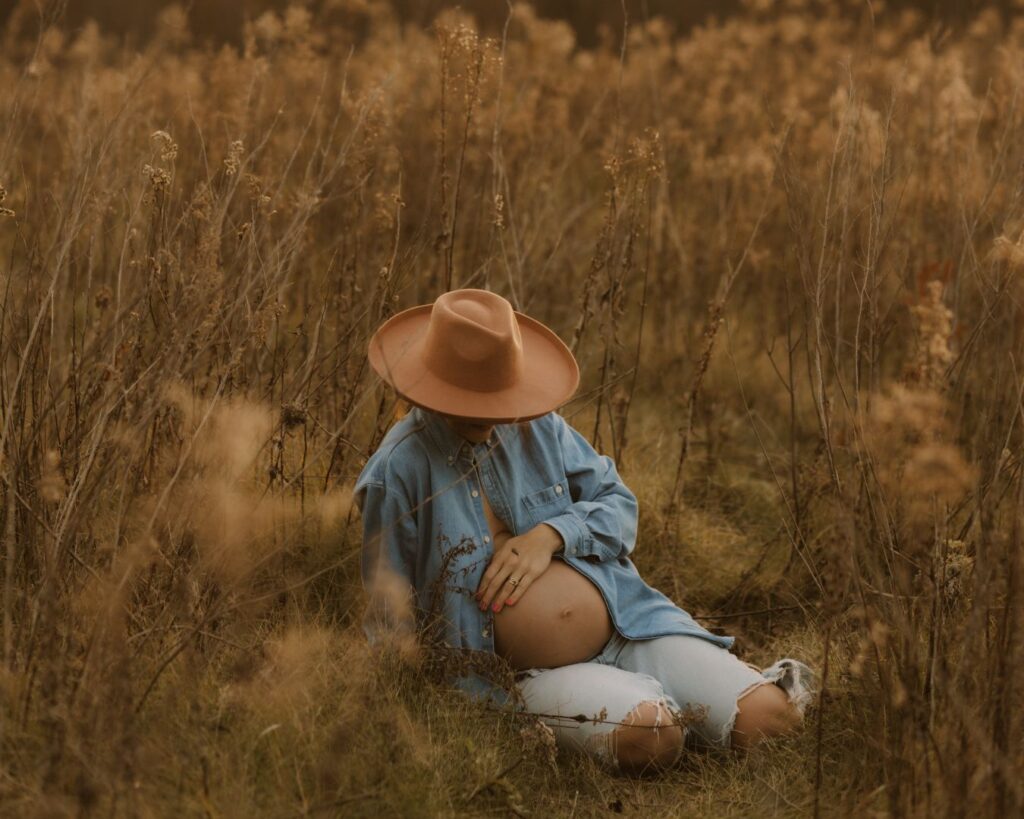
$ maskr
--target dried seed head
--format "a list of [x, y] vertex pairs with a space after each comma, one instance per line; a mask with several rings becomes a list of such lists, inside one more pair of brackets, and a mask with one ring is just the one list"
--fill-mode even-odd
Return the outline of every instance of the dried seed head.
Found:
[[502, 231], [506, 228], [504, 215], [504, 199], [502, 193], [496, 193], [494, 197], [492, 224]]
[[916, 346], [906, 372], [909, 381], [937, 389], [943, 386], [947, 369], [954, 359], [954, 355], [949, 345], [953, 334], [952, 312], [943, 302], [944, 284], [938, 280], [929, 281], [918, 303], [912, 306], [910, 310], [915, 327]]
[[544, 722], [540, 718], [530, 717], [528, 724], [520, 729], [520, 736], [524, 745], [524, 752], [539, 751], [552, 771], [557, 774], [558, 770], [557, 761], [557, 749], [556, 740], [553, 730]]
[[335, 640], [334, 634], [326, 628], [293, 626], [277, 637], [266, 642], [263, 647], [264, 661], [246, 681], [236, 687], [235, 695], [252, 710], [275, 713], [281, 719], [297, 710], [314, 704], [318, 693], [327, 682], [331, 666], [329, 659]]
[[109, 286], [103, 284], [96, 292], [94, 296], [94, 303], [97, 309], [101, 311], [105, 310], [109, 305], [113, 295]]
[[1006, 262], [1011, 270], [1018, 271], [1024, 269], [1024, 231], [1021, 231], [1015, 240], [1004, 233], [995, 239], [991, 253], [993, 260]]
[[156, 142], [161, 152], [160, 155], [162, 161], [167, 162], [173, 161], [177, 157], [178, 147], [167, 131], [159, 130], [151, 134], [151, 139]]
[[304, 424], [307, 418], [307, 412], [296, 404], [289, 403], [282, 405], [281, 411], [281, 424], [287, 429]]
[[228, 176], [234, 176], [239, 170], [241, 163], [241, 158], [244, 151], [244, 143], [240, 140], [235, 140], [230, 145], [228, 155], [224, 161], [225, 171]]
[[170, 174], [165, 169], [145, 164], [143, 167], [143, 174], [148, 178], [153, 191], [162, 191], [169, 187], [171, 180]]
[[953, 503], [975, 485], [977, 468], [966, 459], [958, 446], [950, 442], [952, 431], [946, 403], [937, 391], [894, 385], [885, 393], [877, 396], [865, 421], [859, 443], [871, 458], [878, 483], [888, 496], [900, 504], [905, 522], [919, 527], [917, 545], [924, 550], [929, 539], [920, 527], [932, 520], [936, 510], [935, 503]]
[[881, 621], [876, 620], [871, 623], [869, 630], [869, 638], [876, 648], [883, 649], [888, 641], [888, 636], [890, 632], [888, 625]]
[[859, 643], [858, 648], [850, 663], [849, 668], [850, 673], [853, 677], [858, 678], [862, 677], [864, 672], [864, 666], [867, 660], [871, 644], [868, 638], [861, 636]]
[[947, 601], [954, 602], [964, 598], [968, 590], [968, 581], [974, 568], [974, 558], [967, 553], [966, 544], [961, 540], [947, 539], [946, 544], [947, 549], [943, 577], [943, 583]]
[[13, 217], [17, 214], [13, 210], [3, 206], [3, 204], [7, 197], [8, 193], [2, 184], [0, 184], [0, 217], [6, 216]]
[[906, 704], [908, 700], [908, 696], [906, 688], [898, 677], [894, 677], [891, 699], [893, 708], [897, 710], [902, 709]]
[[38, 486], [40, 496], [46, 501], [52, 503], [58, 503], [64, 498], [67, 487], [60, 468], [60, 455], [56, 449], [48, 449], [44, 454], [41, 462]]
[[936, 496], [941, 500], [951, 503], [972, 488], [976, 477], [975, 471], [962, 455], [958, 447], [950, 444], [936, 442], [917, 447], [907, 462], [904, 473], [904, 481], [917, 493]]

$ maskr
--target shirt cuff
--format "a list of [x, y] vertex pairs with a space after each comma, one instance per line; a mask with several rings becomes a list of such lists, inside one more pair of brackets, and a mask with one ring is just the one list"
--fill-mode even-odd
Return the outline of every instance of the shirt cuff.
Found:
[[543, 522], [555, 529], [562, 537], [564, 544], [563, 550], [565, 554], [573, 556], [582, 556], [590, 553], [590, 542], [592, 538], [588, 529], [573, 512], [569, 511]]

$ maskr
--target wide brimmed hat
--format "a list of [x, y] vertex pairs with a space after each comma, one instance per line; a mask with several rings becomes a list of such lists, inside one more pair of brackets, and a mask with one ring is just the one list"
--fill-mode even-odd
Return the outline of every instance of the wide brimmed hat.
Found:
[[409, 403], [462, 420], [490, 423], [508, 423], [540, 417], [567, 402], [578, 388], [581, 373], [572, 353], [555, 332], [539, 322], [514, 310], [508, 300], [487, 290], [467, 288], [443, 293], [431, 304], [412, 307], [394, 315], [378, 328], [369, 344], [369, 360], [373, 369]]

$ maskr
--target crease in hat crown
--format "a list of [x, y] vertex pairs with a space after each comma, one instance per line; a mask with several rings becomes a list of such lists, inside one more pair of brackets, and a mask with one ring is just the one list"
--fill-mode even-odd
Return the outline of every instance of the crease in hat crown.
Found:
[[512, 305], [500, 295], [488, 291], [468, 288], [441, 294], [433, 304], [423, 342], [423, 361], [426, 367], [438, 377], [461, 388], [481, 392], [494, 392], [514, 386], [522, 377], [524, 365], [522, 339]]

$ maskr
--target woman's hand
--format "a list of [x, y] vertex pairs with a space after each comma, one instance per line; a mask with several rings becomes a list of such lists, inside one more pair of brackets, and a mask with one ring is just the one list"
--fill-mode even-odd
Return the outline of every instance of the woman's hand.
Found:
[[509, 538], [500, 544], [495, 539], [496, 549], [488, 566], [481, 579], [476, 595], [480, 609], [485, 610], [489, 605], [495, 613], [500, 612], [504, 605], [513, 605], [520, 599], [532, 582], [549, 567], [553, 554], [563, 545], [562, 536], [551, 526], [541, 523], [522, 535]]

